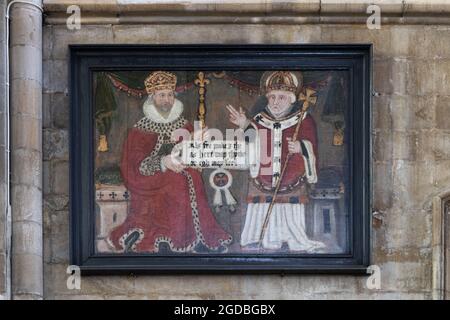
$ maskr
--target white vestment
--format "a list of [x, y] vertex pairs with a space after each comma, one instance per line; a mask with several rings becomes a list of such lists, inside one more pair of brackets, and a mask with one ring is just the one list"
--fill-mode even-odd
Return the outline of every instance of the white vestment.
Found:
[[[276, 203], [273, 207], [267, 228], [262, 243], [262, 247], [266, 249], [280, 249], [285, 241], [288, 245], [290, 250], [300, 251], [315, 252], [326, 246], [321, 242], [310, 240], [306, 234], [305, 213], [305, 208], [304, 204], [296, 203]], [[259, 242], [262, 228], [270, 203], [249, 203], [247, 208], [245, 225], [241, 237], [241, 245], [244, 246]]]
[[[326, 245], [321, 242], [310, 240], [306, 234], [305, 211], [305, 205], [298, 200], [298, 196], [296, 201], [276, 202], [273, 207], [269, 221], [264, 236], [262, 243], [262, 248], [276, 250], [281, 248], [283, 243], [287, 243], [289, 250], [296, 251], [317, 252]], [[296, 114], [283, 120], [273, 120], [261, 113], [254, 117], [259, 125], [271, 131], [272, 146], [271, 155], [274, 160], [272, 164], [272, 176], [275, 177], [281, 173], [282, 143], [286, 136], [284, 131], [295, 127], [300, 119], [301, 112]], [[244, 228], [241, 235], [240, 246], [246, 246], [258, 243], [260, 238], [263, 224], [271, 201], [263, 200], [248, 203]], [[301, 139], [308, 155], [307, 157], [302, 153], [306, 170], [304, 174], [308, 183], [317, 183], [316, 158], [313, 150], [313, 146], [310, 141]], [[272, 187], [276, 187], [277, 179], [272, 179]], [[269, 191], [264, 196], [270, 196], [274, 193]], [[305, 113], [302, 119], [303, 120], [307, 117]], [[251, 178], [256, 178], [253, 174]], [[254, 187], [250, 184], [250, 188]]]

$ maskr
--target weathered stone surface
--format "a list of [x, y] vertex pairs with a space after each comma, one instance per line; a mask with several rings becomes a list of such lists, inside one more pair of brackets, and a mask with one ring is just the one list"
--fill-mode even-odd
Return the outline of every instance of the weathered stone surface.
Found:
[[40, 134], [42, 126], [42, 120], [26, 114], [14, 114], [11, 118], [11, 141], [15, 148], [19, 148], [38, 151], [42, 148], [42, 135]]
[[436, 117], [436, 128], [439, 129], [446, 130], [450, 130], [450, 97], [448, 96], [438, 96], [436, 99], [436, 115], [440, 115]]
[[21, 293], [14, 295], [13, 299], [16, 300], [43, 300], [43, 298], [42, 294], [32, 294], [21, 292]]
[[[41, 171], [42, 173], [41, 160], [42, 156], [41, 152], [22, 149], [13, 150], [11, 154], [11, 161], [14, 166], [11, 177], [13, 184], [26, 184], [34, 186], [40, 189], [41, 187]], [[22, 201], [19, 198], [18, 201]]]
[[442, 160], [436, 162], [433, 168], [433, 170], [435, 173], [433, 184], [436, 187], [437, 191], [444, 192], [444, 191], [448, 191], [450, 183], [450, 160]]
[[10, 19], [10, 26], [11, 30], [14, 30], [14, 37], [11, 38], [10, 41], [11, 46], [26, 46], [30, 45], [35, 46], [39, 49], [41, 49], [42, 41], [42, 30], [41, 26], [42, 22], [42, 18], [39, 10], [33, 6], [27, 5], [19, 7], [16, 5], [14, 5], [11, 10], [10, 15], [20, 15], [20, 19]]
[[450, 27], [446, 26], [423, 26], [421, 27], [411, 28], [406, 37], [402, 39], [410, 44], [409, 49], [409, 54], [410, 56], [422, 59], [431, 59], [450, 58], [450, 47], [447, 45], [450, 40]]
[[10, 48], [10, 55], [14, 57], [11, 61], [10, 69], [11, 73], [10, 78], [11, 80], [20, 79], [26, 79], [35, 81], [41, 84], [42, 70], [42, 62], [41, 64], [42, 49], [29, 45], [26, 46], [22, 45], [17, 45]]
[[38, 119], [42, 118], [41, 102], [42, 90], [41, 83], [38, 81], [31, 81], [28, 79], [19, 78], [11, 80], [11, 85], [12, 89], [16, 91], [17, 95], [15, 99], [11, 100], [11, 104], [13, 108], [13, 114], [17, 114], [26, 115]]
[[418, 140], [418, 135], [416, 132], [408, 131], [410, 132], [394, 131], [393, 134], [393, 160], [407, 160], [412, 161], [416, 160], [416, 156]]
[[66, 161], [59, 161], [53, 163], [52, 170], [53, 174], [52, 179], [52, 192], [56, 194], [61, 194], [68, 195], [69, 193], [69, 163]]
[[[389, 52], [388, 55], [399, 58], [407, 57], [412, 55], [413, 57], [412, 50], [414, 49], [415, 43], [410, 41], [410, 35], [414, 33], [419, 29], [423, 29], [423, 26], [414, 26], [410, 25], [406, 26], [402, 25], [394, 25], [389, 27], [391, 32], [390, 43], [390, 48], [385, 52]], [[382, 25], [382, 28], [386, 27]]]
[[[95, 44], [109, 44], [113, 43], [112, 30], [111, 26], [102, 26], [82, 25], [80, 30], [69, 30], [66, 25], [52, 26], [52, 32], [47, 31], [51, 37], [51, 51], [50, 55], [53, 60], [67, 60], [69, 57], [69, 50], [68, 46], [74, 44], [86, 44], [90, 43]], [[131, 33], [129, 36], [133, 36]]]
[[204, 28], [200, 25], [188, 27], [187, 29], [185, 25], [160, 25], [156, 26], [150, 25], [145, 27], [129, 25], [118, 25], [113, 27], [114, 43], [162, 43], [215, 43], [218, 36], [222, 38], [221, 42], [229, 44], [250, 43], [303, 43], [319, 41], [321, 32], [319, 26], [303, 26], [300, 28], [296, 26], [285, 26], [282, 28], [277, 28], [273, 26], [261, 25], [239, 25], [241, 26], [227, 25], [223, 26], [220, 30], [211, 28]]
[[407, 96], [401, 95], [392, 95], [390, 96], [386, 96], [376, 97], [374, 100], [374, 110], [375, 128], [400, 130], [404, 131], [409, 130], [430, 129], [435, 126], [436, 118], [436, 106], [439, 98], [435, 96], [415, 96], [411, 95]]
[[69, 253], [67, 249], [69, 246], [69, 236], [70, 232], [69, 227], [69, 215], [68, 211], [58, 211], [51, 214], [45, 216], [50, 220], [45, 223], [50, 225], [49, 231], [50, 247], [50, 263], [62, 263], [69, 264]]
[[[438, 113], [437, 108], [438, 97], [434, 96], [416, 97], [413, 96], [409, 98], [407, 110], [412, 110], [411, 114], [411, 118], [408, 123], [409, 123], [408, 127], [419, 129], [430, 129], [434, 127], [437, 119], [436, 114]], [[407, 127], [407, 125], [401, 126], [403, 125], [398, 124], [399, 127]], [[439, 113], [439, 118], [442, 117], [443, 113]], [[414, 117], [412, 117], [412, 112], [414, 112]], [[406, 114], [403, 111], [402, 114]]]
[[368, 29], [366, 25], [348, 26], [343, 26], [340, 28], [336, 28], [331, 25], [325, 25], [321, 28], [322, 32], [321, 39], [324, 43], [373, 43], [374, 57], [385, 58], [392, 55], [391, 31], [390, 28], [384, 28], [373, 30]]
[[374, 148], [373, 157], [374, 161], [388, 161], [393, 159], [393, 152], [394, 148], [393, 143], [393, 131], [377, 131], [372, 135], [373, 141], [373, 150]]
[[52, 95], [51, 106], [51, 110], [53, 122], [53, 126], [56, 128], [65, 129], [69, 129], [69, 118], [70, 114], [69, 101], [69, 96], [64, 93], [55, 93]]
[[[0, 296], [4, 290], [6, 282], [4, 275], [6, 264], [12, 262], [12, 279], [8, 279], [12, 284], [14, 298], [29, 297], [42, 297], [42, 260], [34, 259], [42, 255], [42, 232], [39, 215], [42, 202], [40, 191], [41, 132], [41, 91], [42, 65], [41, 61], [42, 53], [41, 39], [42, 15], [39, 9], [24, 3], [15, 3], [10, 13], [10, 32], [9, 36], [10, 44], [10, 87], [11, 147], [11, 195], [13, 227], [5, 226], [6, 220], [5, 186], [1, 182], [0, 195], [0, 232], [2, 251], [0, 265]], [[0, 105], [1, 123], [0, 146], [5, 147], [5, 118], [4, 113], [7, 106], [3, 104], [5, 96], [4, 81], [0, 87]], [[2, 23], [0, 30], [0, 60], [1, 80], [5, 77], [4, 55], [5, 23]], [[5, 258], [3, 254], [5, 245], [5, 227], [13, 234], [12, 249]], [[1, 149], [0, 154], [0, 168], [3, 182], [5, 169], [5, 149]], [[5, 22], [4, 16], [4, 0], [0, 7], [0, 19]], [[37, 4], [42, 2], [38, 0], [31, 0]], [[27, 274], [20, 274], [23, 270]], [[33, 204], [34, 208], [30, 209]]]
[[[5, 25], [4, 24], [0, 26], [0, 42], [3, 42], [5, 40], [4, 29], [5, 29]], [[1, 2], [0, 5], [0, 16], [4, 17], [5, 16], [5, 12], [6, 4], [5, 2]]]
[[[93, 11], [98, 10], [102, 11], [106, 10], [110, 10], [116, 6], [117, 6], [118, 2], [117, 0], [102, 0], [101, 2], [97, 1], [87, 0], [89, 1], [83, 1], [83, 8], [87, 11]], [[66, 0], [45, 0], [45, 9], [48, 10], [52, 9], [53, 10], [61, 10], [64, 12], [66, 12], [68, 6], [74, 3]]]
[[[274, 43], [272, 44], [281, 43], [294, 44], [319, 42], [321, 38], [322, 29], [320, 27], [316, 26], [299, 27], [294, 25], [295, 26], [287, 26], [284, 28], [270, 27], [265, 27], [266, 32], [265, 33], [263, 41], [266, 43]], [[250, 36], [252, 32], [251, 28], [247, 34]], [[232, 32], [232, 34], [239, 34], [239, 32]]]
[[[6, 167], [6, 149], [4, 146], [0, 146], [0, 168], [5, 169]], [[5, 170], [2, 170], [0, 174], [0, 184], [3, 184], [6, 180], [5, 174]], [[0, 203], [1, 205], [1, 201]]]
[[1, 295], [2, 293], [6, 292], [6, 272], [5, 268], [6, 264], [6, 256], [5, 254], [0, 252], [0, 300], [2, 300]]
[[450, 83], [447, 78], [450, 71], [450, 59], [441, 59], [437, 60], [415, 60], [411, 63], [408, 64], [407, 91], [408, 94], [413, 95], [428, 95], [432, 94], [439, 95], [447, 95], [450, 90]]
[[43, 95], [42, 93], [42, 126], [45, 130], [47, 128], [51, 128], [52, 124], [51, 105], [51, 103], [52, 95], [48, 93], [44, 93]]
[[44, 132], [44, 139], [46, 142], [43, 147], [43, 156], [44, 160], [58, 159], [59, 160], [68, 160], [69, 156], [69, 138], [67, 130], [59, 130], [45, 129]]
[[53, 44], [53, 26], [49, 25], [44, 25], [43, 28], [42, 43], [43, 49], [42, 54], [42, 58], [43, 60], [47, 60], [51, 59]]
[[[5, 173], [6, 159], [5, 140], [6, 136], [5, 97], [6, 90], [5, 89], [5, 84], [1, 80], [0, 87], [0, 300], [6, 299], [6, 268], [7, 264], [6, 251], [6, 204], [6, 186], [4, 182], [6, 181]], [[5, 58], [5, 23], [0, 23], [0, 78], [4, 80], [5, 74], [5, 64], [4, 66]], [[0, 2], [0, 18], [3, 22], [5, 18], [5, 2]]]
[[[317, 275], [307, 275], [300, 277], [293, 275], [286, 275], [279, 279], [283, 288], [280, 293], [283, 299], [295, 299], [295, 297], [304, 296], [312, 296], [327, 293], [334, 293], [341, 294], [353, 292], [356, 288], [362, 289], [361, 279], [350, 276], [334, 277], [325, 277]], [[255, 292], [255, 294], [260, 294], [265, 291]]]
[[42, 176], [43, 174], [42, 183], [42, 187], [44, 195], [44, 199], [46, 194], [47, 195], [51, 193], [51, 188], [52, 176], [50, 164], [50, 161], [43, 161], [42, 170]]
[[357, 13], [366, 12], [368, 4], [374, 4], [380, 7], [382, 12], [391, 13], [402, 13], [403, 7], [403, 0], [382, 1], [384, 0], [367, 1], [361, 0], [346, 1], [326, 0], [320, 0], [321, 9], [320, 11], [324, 13], [330, 12], [333, 13], [339, 13], [346, 12]]
[[375, 211], [384, 211], [392, 206], [393, 197], [392, 194], [393, 185], [392, 180], [392, 166], [388, 163], [376, 163], [373, 167], [373, 178], [372, 182], [373, 194], [373, 206]]
[[[0, 208], [5, 208], [6, 206], [7, 201], [6, 200], [6, 184], [4, 182], [0, 182], [0, 194], [5, 195], [4, 197], [0, 197]], [[5, 215], [1, 215], [2, 220], [3, 219], [6, 219], [6, 217]]]
[[13, 279], [12, 280], [14, 284], [13, 291], [14, 299], [18, 299], [22, 295], [27, 295], [32, 294], [38, 296], [36, 297], [42, 296], [43, 270], [43, 260], [42, 256], [31, 254], [15, 254], [12, 263], [12, 267], [14, 271], [12, 275]]
[[[42, 217], [39, 211], [36, 210], [36, 207], [41, 207], [42, 201], [42, 195], [41, 190], [33, 186], [23, 184], [21, 185], [16, 185], [12, 190], [11, 197], [16, 200], [15, 205], [13, 209], [14, 211], [13, 222], [29, 221], [33, 222], [42, 223]], [[23, 199], [23, 201], [19, 201], [19, 199]]]
[[15, 221], [12, 230], [13, 234], [14, 250], [14, 255], [33, 255], [42, 257], [42, 228], [41, 224], [31, 221]]
[[138, 276], [133, 279], [134, 286], [132, 291], [136, 294], [149, 294], [182, 295], [187, 294], [194, 295], [203, 295], [208, 295], [212, 296], [216, 294], [229, 291], [233, 292], [238, 290], [235, 289], [238, 283], [236, 276], [230, 276], [212, 275], [204, 277], [200, 277], [193, 275], [183, 275], [176, 278], [172, 276]]
[[397, 300], [401, 299], [412, 300], [419, 300], [430, 299], [429, 295], [425, 292], [393, 292], [381, 290], [373, 290], [366, 292], [358, 293], [357, 295], [351, 294], [339, 294], [338, 296], [334, 294], [323, 294], [315, 296], [314, 295], [314, 299], [325, 299], [330, 300], [339, 299], [339, 300], [343, 299], [348, 300], [348, 299], [355, 300]]
[[450, 159], [449, 143], [448, 139], [450, 138], [449, 133], [440, 131], [438, 131], [431, 129], [433, 130], [423, 130], [419, 132], [418, 150], [419, 160], [427, 161], [430, 163], [431, 161], [446, 160]]
[[[6, 114], [0, 110], [0, 125], [2, 125], [2, 127], [0, 129], [0, 147], [5, 147], [6, 145]], [[5, 155], [3, 152], [3, 156]], [[2, 177], [1, 174], [0, 177]], [[0, 107], [1, 109], [1, 104]]]
[[[6, 245], [6, 234], [3, 232], [0, 236], [0, 254], [5, 253], [6, 253], [7, 250]], [[6, 216], [7, 215], [3, 214], [0, 217], [0, 227], [4, 228], [1, 230], [5, 230]], [[3, 265], [0, 264], [0, 271], [1, 273], [3, 269]], [[4, 190], [5, 189], [4, 186], [0, 186], [0, 191]], [[2, 204], [1, 202], [0, 205]]]
[[[156, 300], [157, 298], [153, 297], [155, 296], [147, 295], [107, 295], [103, 297], [105, 298], [103, 299], [110, 300]], [[171, 297], [167, 297], [163, 300], [177, 299], [172, 297]]]
[[375, 59], [373, 63], [374, 90], [379, 93], [384, 94], [399, 94], [401, 95], [406, 93], [407, 84], [409, 77], [409, 67], [410, 63], [408, 60], [401, 58], [396, 58], [394, 59], [385, 59], [379, 60]]
[[51, 93], [58, 92], [68, 92], [68, 80], [69, 82], [68, 73], [68, 64], [66, 60], [44, 60], [43, 63], [43, 92], [47, 92]]
[[[110, 281], [109, 277], [99, 276], [87, 276], [81, 278], [81, 286], [80, 290], [75, 289], [71, 290], [67, 288], [67, 280], [68, 276], [67, 271], [68, 263], [60, 263], [56, 264], [52, 263], [53, 264], [46, 264], [45, 269], [45, 274], [48, 275], [51, 281], [45, 281], [45, 291], [50, 295], [68, 295], [72, 296], [83, 295], [87, 295], [97, 297], [110, 294], [133, 294], [134, 278], [130, 276], [114, 276], [114, 281]], [[158, 289], [154, 288], [143, 294], [151, 294], [149, 293]]]
[[445, 1], [435, 0], [405, 0], [404, 3], [405, 6], [404, 9], [405, 14], [418, 14], [420, 13], [425, 14], [431, 12], [441, 13], [445, 13], [450, 12], [450, 4]]
[[392, 102], [394, 99], [394, 97], [389, 95], [378, 95], [373, 97], [373, 111], [372, 113], [373, 117], [372, 121], [373, 125], [373, 129], [378, 131], [387, 130], [392, 130], [393, 126], [393, 118], [394, 114], [392, 112]]
[[48, 210], [55, 211], [67, 210], [68, 209], [69, 201], [69, 196], [67, 195], [49, 195], [45, 197], [44, 202], [44, 208], [48, 208]]
[[384, 246], [386, 248], [404, 248], [408, 247], [417, 248], [428, 248], [431, 244], [431, 213], [422, 210], [416, 211], [409, 211], [406, 209], [394, 209], [385, 214], [384, 222], [386, 225], [385, 232], [386, 242]]
[[431, 281], [431, 270], [430, 265], [422, 262], [404, 262], [400, 263], [392, 262], [380, 265], [381, 271], [381, 289], [388, 291], [395, 292], [399, 295], [404, 292], [421, 291], [424, 296], [426, 288]]
[[[435, 167], [429, 162], [420, 162], [416, 163], [404, 160], [395, 160], [393, 166], [393, 201], [393, 208], [405, 210], [416, 208], [421, 208], [427, 197], [434, 191], [434, 187], [436, 175]], [[440, 176], [447, 176], [444, 172]]]
[[81, 295], [74, 294], [70, 295], [62, 295], [50, 296], [46, 297], [47, 299], [52, 300], [105, 300], [105, 298], [99, 295]]

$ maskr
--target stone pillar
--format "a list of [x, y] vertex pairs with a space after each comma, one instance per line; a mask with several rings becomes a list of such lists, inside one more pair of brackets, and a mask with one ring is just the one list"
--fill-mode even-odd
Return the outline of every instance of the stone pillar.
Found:
[[6, 179], [5, 175], [6, 163], [6, 155], [5, 144], [6, 140], [5, 129], [5, 100], [6, 88], [4, 78], [5, 80], [5, 45], [6, 47], [5, 38], [5, 13], [6, 7], [4, 1], [0, 1], [0, 300], [7, 299], [7, 268], [8, 260], [6, 252], [6, 192]]
[[[29, 4], [17, 3], [12, 6], [10, 14], [10, 48], [11, 128], [11, 195], [12, 217], [12, 299], [43, 299], [43, 262], [42, 189], [42, 62], [42, 14], [39, 9]], [[36, 4], [42, 7], [42, 0], [30, 0]]]

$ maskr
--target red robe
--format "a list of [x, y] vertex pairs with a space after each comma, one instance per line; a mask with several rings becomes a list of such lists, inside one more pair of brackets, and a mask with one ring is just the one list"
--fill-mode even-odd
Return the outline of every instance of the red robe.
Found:
[[[272, 181], [273, 177], [271, 168], [274, 160], [271, 153], [272, 147], [272, 130], [262, 125], [255, 119], [255, 123], [258, 129], [266, 129], [266, 134], [267, 148], [261, 147], [261, 160], [266, 153], [265, 157], [270, 157], [270, 162], [265, 164], [261, 164], [260, 172], [256, 180], [267, 188], [272, 188]], [[295, 184], [305, 173], [305, 163], [301, 153], [296, 153], [291, 155], [281, 182], [280, 187], [282, 189]], [[301, 123], [297, 137], [297, 141], [307, 140], [312, 144], [315, 160], [316, 172], [318, 172], [317, 163], [318, 165], [318, 152], [316, 126], [314, 120], [308, 113]], [[287, 128], [282, 131], [282, 136], [281, 159], [280, 168], [282, 168], [286, 160], [288, 153], [288, 144], [287, 137], [292, 138], [294, 134], [297, 125], [297, 121], [293, 126]], [[266, 168], [270, 174], [262, 174]]]
[[[134, 230], [139, 232], [139, 238], [132, 250], [138, 252], [157, 252], [159, 243], [167, 242], [172, 250], [178, 252], [189, 252], [200, 242], [210, 249], [214, 250], [231, 242], [231, 236], [217, 223], [213, 214], [209, 208], [201, 175], [197, 170], [190, 168], [185, 169], [182, 173], [176, 173], [168, 169], [164, 172], [158, 170], [152, 175], [142, 175], [139, 169], [142, 161], [151, 154], [155, 147], [158, 139], [158, 133], [132, 127], [124, 144], [121, 165], [121, 172], [125, 185], [131, 193], [130, 207], [126, 221], [111, 232], [110, 239], [116, 248], [122, 248], [124, 239]], [[192, 127], [189, 123], [183, 127], [192, 132]]]

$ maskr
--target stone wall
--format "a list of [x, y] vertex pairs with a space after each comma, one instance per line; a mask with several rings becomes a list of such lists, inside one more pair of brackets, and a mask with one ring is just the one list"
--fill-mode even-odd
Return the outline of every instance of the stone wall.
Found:
[[[431, 200], [434, 196], [450, 188], [450, 83], [450, 26], [396, 25], [382, 25], [381, 30], [368, 30], [365, 25], [318, 25], [314, 24], [296, 25], [220, 24], [202, 25], [82, 25], [80, 30], [69, 31], [65, 25], [48, 25], [44, 26], [43, 53], [44, 81], [43, 85], [44, 215], [44, 297], [50, 299], [65, 298], [69, 299], [142, 298], [166, 299], [171, 298], [192, 299], [215, 298], [299, 299], [318, 298], [386, 298], [428, 299], [432, 297], [432, 250], [431, 246], [432, 230]], [[372, 263], [381, 267], [381, 290], [366, 289], [366, 276], [309, 275], [271, 275], [97, 276], [82, 277], [81, 290], [67, 290], [66, 285], [66, 269], [69, 263], [69, 219], [68, 204], [69, 177], [68, 135], [69, 117], [68, 79], [68, 44], [111, 43], [120, 44], [131, 43], [154, 44], [181, 43], [264, 43], [268, 44], [309, 43], [374, 43], [374, 60], [373, 135], [373, 205], [382, 220], [374, 224], [372, 244]]]
[[5, 55], [5, 33], [6, 33], [4, 20], [6, 7], [5, 2], [0, 2], [0, 19], [2, 22], [0, 25], [0, 79], [2, 79], [0, 82], [0, 300], [6, 297], [6, 266], [7, 262], [6, 255], [6, 199], [5, 193], [6, 191], [5, 176], [6, 157], [5, 146], [5, 98], [6, 90], [5, 83], [3, 80], [5, 76], [5, 67], [4, 63]]

